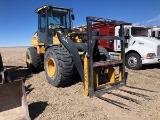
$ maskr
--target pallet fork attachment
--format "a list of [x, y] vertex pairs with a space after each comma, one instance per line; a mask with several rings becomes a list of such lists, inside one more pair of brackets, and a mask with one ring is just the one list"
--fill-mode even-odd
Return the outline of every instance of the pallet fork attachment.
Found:
[[[84, 96], [88, 96], [92, 97], [94, 96], [98, 97], [98, 98], [113, 104], [119, 107], [129, 110], [129, 106], [117, 101], [104, 97], [103, 98], [103, 94], [111, 94], [117, 97], [119, 97], [128, 100], [137, 104], [141, 103], [139, 100], [115, 93], [111, 90], [115, 89], [120, 92], [124, 92], [128, 94], [131, 94], [135, 96], [142, 97], [149, 100], [149, 96], [142, 94], [130, 91], [131, 90], [126, 90], [123, 88], [132, 88], [140, 90], [145, 90], [143, 89], [129, 86], [131, 87], [126, 86], [126, 83], [127, 75], [125, 71], [125, 48], [124, 25], [122, 25], [126, 22], [120, 21], [112, 20], [94, 17], [88, 17], [86, 18], [87, 24], [87, 34], [86, 33], [80, 33], [87, 35], [87, 41], [84, 43], [86, 44], [86, 48], [83, 55], [83, 59], [82, 61], [79, 55], [78, 50], [73, 41], [69, 38], [62, 34], [57, 32], [59, 40], [64, 46], [72, 55], [74, 63], [82, 80], [84, 83]], [[100, 53], [98, 49], [98, 43], [100, 39], [107, 40], [120, 40], [121, 42], [121, 51], [119, 55], [119, 59], [109, 59], [105, 61], [100, 61], [102, 60], [97, 57], [101, 57], [99, 53]], [[94, 24], [94, 22], [100, 22], [106, 24], [111, 24], [120, 25], [119, 36], [120, 37], [114, 36], [95, 36], [95, 34], [93, 34], [93, 31], [92, 27]], [[107, 80], [103, 81], [104, 77]], [[150, 90], [146, 90], [144, 91], [148, 91]], [[118, 67], [118, 71], [117, 70]], [[118, 72], [118, 76], [117, 75]]]
[[[100, 18], [92, 17], [88, 17], [86, 18], [87, 24], [87, 40], [88, 50], [84, 59], [84, 96], [88, 96], [93, 97], [94, 95], [99, 96], [98, 94], [106, 91], [107, 90], [114, 89], [117, 87], [123, 86], [126, 85], [125, 72], [125, 59], [124, 42], [124, 38], [123, 34], [124, 30], [123, 22], [122, 21], [118, 21]], [[93, 41], [98, 40], [98, 41], [101, 39], [109, 40], [112, 39], [116, 39], [121, 41], [121, 50], [120, 59], [118, 60], [111, 60], [94, 62], [93, 59], [93, 53], [92, 46]], [[111, 36], [93, 36], [92, 33], [92, 28], [93, 22], [97, 22], [108, 23], [113, 23], [119, 25], [120, 25], [121, 33], [121, 37]], [[106, 80], [108, 76], [109, 81], [104, 84], [100, 85], [99, 82], [99, 76], [98, 74], [100, 71], [101, 73], [104, 68], [106, 70], [108, 75], [106, 78]], [[119, 67], [119, 80], [115, 79], [115, 71], [114, 67], [117, 66]]]

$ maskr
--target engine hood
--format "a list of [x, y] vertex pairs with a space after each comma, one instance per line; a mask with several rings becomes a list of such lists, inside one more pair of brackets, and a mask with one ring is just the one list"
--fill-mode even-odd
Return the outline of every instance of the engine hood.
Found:
[[144, 37], [133, 37], [131, 40], [131, 44], [135, 44], [134, 43], [141, 45], [146, 45], [149, 46], [147, 45], [151, 46], [154, 45], [152, 46], [156, 46], [160, 45], [160, 41], [154, 38]]

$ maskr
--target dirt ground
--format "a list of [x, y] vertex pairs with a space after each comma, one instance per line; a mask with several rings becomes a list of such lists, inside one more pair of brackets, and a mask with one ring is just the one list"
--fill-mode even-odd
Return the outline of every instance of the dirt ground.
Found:
[[[38, 120], [50, 120], [48, 119], [55, 120], [88, 120], [92, 119], [93, 120], [133, 120], [160, 120], [160, 65], [154, 65], [146, 66], [141, 70], [136, 71], [127, 69], [126, 70], [128, 73], [127, 85], [130, 86], [146, 89], [144, 90], [135, 89], [126, 87], [122, 88], [128, 90], [138, 93], [146, 95], [140, 97], [136, 95], [132, 95], [128, 93], [118, 90], [112, 91], [115, 93], [122, 94], [131, 98], [137, 99], [140, 103], [138, 104], [134, 102], [121, 98], [111, 94], [105, 94], [104, 97], [108, 98], [121, 103], [125, 104], [128, 109], [122, 108], [100, 99], [96, 97], [91, 98], [83, 96], [83, 85], [77, 76], [74, 76], [73, 80], [69, 86], [62, 88], [56, 88], [49, 84], [45, 77], [44, 71], [37, 73], [31, 73], [27, 71], [26, 66], [25, 59], [25, 55], [27, 47], [18, 47], [16, 48], [0, 48], [1, 53], [3, 58], [4, 66], [7, 68], [14, 66], [19, 67], [19, 71], [17, 71], [17, 77], [26, 77], [26, 81], [25, 86], [26, 84], [27, 99], [29, 110], [30, 118]], [[151, 91], [147, 91], [146, 90], [153, 90]]]

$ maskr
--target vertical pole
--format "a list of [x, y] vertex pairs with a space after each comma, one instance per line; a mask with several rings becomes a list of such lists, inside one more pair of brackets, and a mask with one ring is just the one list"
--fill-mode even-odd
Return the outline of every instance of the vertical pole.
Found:
[[87, 17], [86, 19], [87, 23], [87, 44], [88, 50], [87, 51], [89, 59], [87, 60], [89, 60], [88, 63], [89, 61], [88, 66], [89, 64], [88, 69], [89, 67], [88, 71], [89, 85], [89, 96], [92, 97], [93, 97], [94, 93], [94, 88], [93, 73], [93, 55], [92, 46], [93, 48], [92, 41], [92, 22], [90, 18], [91, 17]]
[[122, 81], [123, 79], [125, 86], [126, 84], [125, 71], [125, 41], [124, 40], [125, 40], [124, 36], [125, 38], [124, 33], [124, 24], [121, 23], [120, 26], [121, 32], [121, 36], [123, 39], [122, 41], [121, 39], [121, 54], [123, 59], [122, 68]]
[[84, 62], [84, 96], [88, 96], [89, 92], [89, 82], [88, 69], [89, 65], [88, 64], [88, 59], [85, 55]]

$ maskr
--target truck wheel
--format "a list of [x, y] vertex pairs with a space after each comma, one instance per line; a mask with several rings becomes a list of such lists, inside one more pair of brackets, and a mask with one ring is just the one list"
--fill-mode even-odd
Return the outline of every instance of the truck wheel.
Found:
[[142, 64], [141, 57], [136, 53], [129, 53], [126, 57], [126, 64], [127, 68], [135, 70], [141, 69], [142, 68]]
[[37, 55], [37, 51], [34, 47], [30, 47], [27, 49], [26, 56], [26, 62], [28, 70], [32, 72], [37, 72], [42, 70], [41, 57], [38, 53]]
[[105, 61], [110, 58], [109, 54], [106, 49], [100, 46], [98, 46], [99, 51], [101, 56], [101, 60]]
[[3, 63], [2, 58], [0, 53], [0, 71], [3, 71]]
[[45, 74], [47, 79], [49, 83], [56, 87], [62, 87], [69, 83], [71, 81], [73, 72], [73, 67], [72, 58], [68, 51], [61, 47], [57, 46], [53, 46], [53, 47], [48, 48], [45, 54], [44, 60], [44, 64]]

